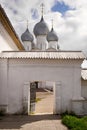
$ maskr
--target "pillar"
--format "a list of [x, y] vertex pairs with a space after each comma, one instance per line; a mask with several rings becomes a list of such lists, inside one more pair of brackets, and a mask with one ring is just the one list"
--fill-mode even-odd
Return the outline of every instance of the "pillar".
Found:
[[24, 83], [23, 97], [23, 104], [24, 114], [28, 113], [29, 115], [30, 109], [30, 84], [31, 83], [28, 82]]
[[54, 85], [54, 104], [53, 113], [56, 114], [61, 114], [61, 82], [55, 82]]
[[81, 95], [81, 72], [80, 68], [74, 68], [74, 81], [73, 92], [73, 96], [71, 102], [72, 100], [71, 108], [72, 106], [71, 110], [72, 108], [72, 112], [73, 112], [77, 115], [83, 115], [84, 114], [83, 103], [84, 99]]

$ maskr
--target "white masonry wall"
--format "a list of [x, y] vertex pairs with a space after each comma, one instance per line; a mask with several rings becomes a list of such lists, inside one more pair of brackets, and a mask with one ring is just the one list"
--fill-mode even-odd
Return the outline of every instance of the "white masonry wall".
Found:
[[[50, 81], [55, 83], [55, 87], [59, 87], [58, 88], [54, 90], [56, 90], [54, 102], [54, 113], [61, 113], [67, 111], [72, 111], [72, 105], [71, 100], [74, 99], [81, 99], [81, 70], [80, 65], [82, 61], [78, 60], [69, 60], [43, 59], [29, 59], [25, 58], [27, 59], [4, 59], [4, 63], [2, 58], [0, 61], [0, 84], [0, 104], [7, 105], [7, 112], [10, 113], [17, 113], [21, 111], [23, 107], [24, 95], [25, 92], [24, 85], [25, 84], [32, 81]], [[79, 111], [79, 107], [77, 105], [78, 109]]]
[[83, 102], [84, 112], [86, 116], [87, 114], [87, 80], [85, 80], [81, 79], [81, 87], [82, 85], [81, 89], [82, 89], [81, 93], [82, 97], [84, 97], [85, 100]]
[[18, 50], [18, 49], [15, 44], [11, 37], [10, 36], [1, 23], [0, 21], [0, 40], [1, 46], [0, 47], [0, 51], [6, 51], [10, 50], [8, 51], [13, 50]]
[[85, 80], [81, 79], [82, 89], [82, 95], [87, 101], [87, 80]]

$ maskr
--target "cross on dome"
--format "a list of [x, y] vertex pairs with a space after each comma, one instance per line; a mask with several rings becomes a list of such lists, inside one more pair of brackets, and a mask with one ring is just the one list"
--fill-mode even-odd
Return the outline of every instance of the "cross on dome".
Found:
[[52, 22], [52, 30], [53, 28], [53, 19], [51, 20]]
[[41, 7], [41, 13], [43, 18], [43, 14], [44, 10], [43, 12], [44, 8], [44, 4], [42, 2]]
[[27, 18], [27, 27], [28, 29], [29, 20]]

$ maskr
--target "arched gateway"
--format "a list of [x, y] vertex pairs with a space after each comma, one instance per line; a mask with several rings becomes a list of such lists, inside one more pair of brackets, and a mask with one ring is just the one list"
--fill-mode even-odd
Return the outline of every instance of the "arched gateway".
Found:
[[54, 82], [54, 96], [55, 94], [54, 103], [54, 108], [53, 110], [54, 114], [60, 114], [66, 111], [71, 112], [73, 111], [77, 114], [84, 114], [84, 110], [83, 106], [84, 104], [84, 100], [81, 96], [81, 64], [84, 58], [84, 56], [82, 52], [78, 51], [69, 51], [47, 52], [41, 52], [37, 51], [39, 52], [2, 52], [0, 55], [0, 81], [1, 89], [0, 98], [1, 102], [0, 103], [0, 107], [5, 108], [6, 112], [11, 114], [15, 113], [19, 113], [23, 110], [24, 106], [27, 106], [27, 111], [29, 114], [30, 110], [30, 83], [34, 81], [50, 81]]

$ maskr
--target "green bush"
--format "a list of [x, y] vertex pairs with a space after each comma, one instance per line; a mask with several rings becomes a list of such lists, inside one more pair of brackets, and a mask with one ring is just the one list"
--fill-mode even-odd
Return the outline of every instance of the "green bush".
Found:
[[87, 116], [86, 116], [82, 118], [82, 120], [87, 122]]
[[74, 116], [69, 115], [65, 115], [62, 119], [62, 123], [68, 127], [69, 129], [74, 130], [87, 130], [87, 117], [79, 118], [78, 118]]
[[65, 111], [65, 112], [61, 114], [62, 118], [67, 115], [75, 116], [77, 115], [73, 112], [71, 112]]

